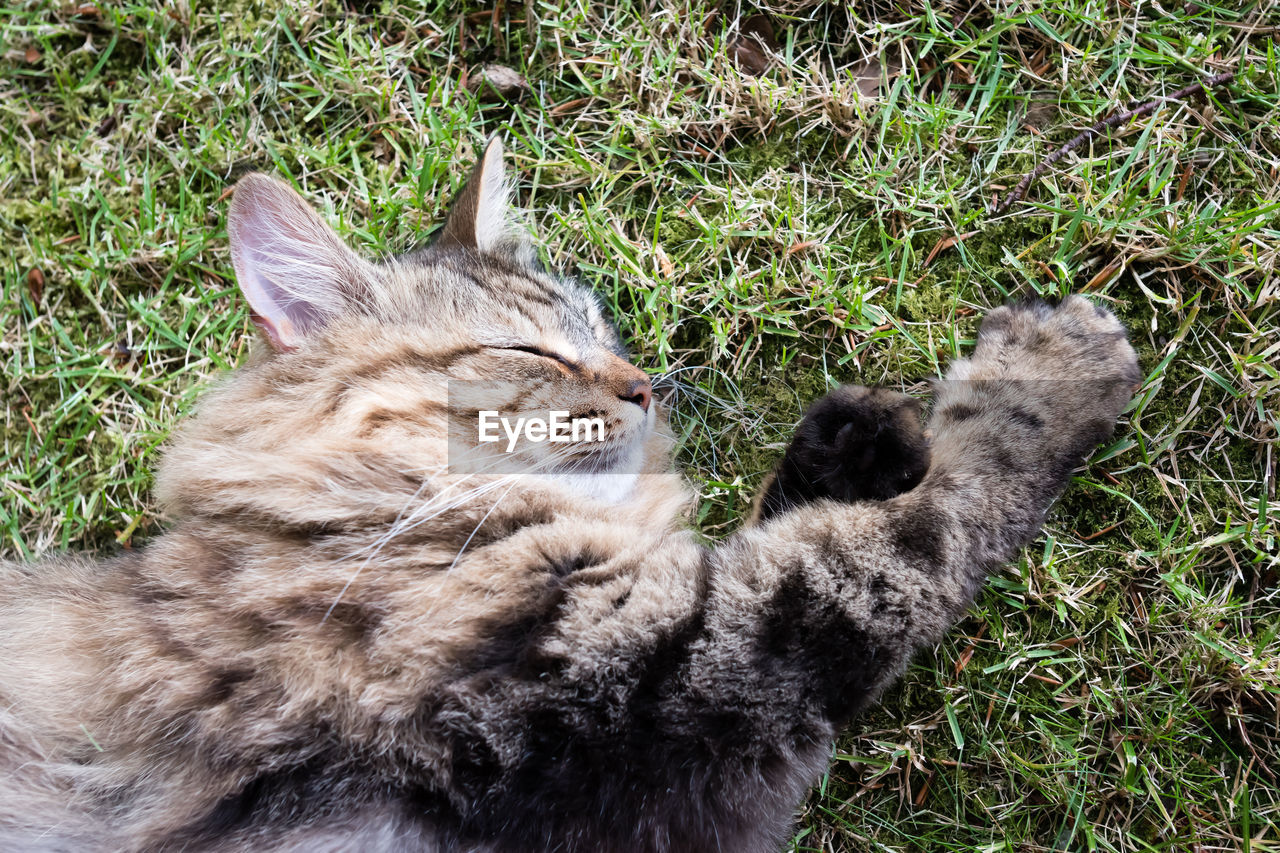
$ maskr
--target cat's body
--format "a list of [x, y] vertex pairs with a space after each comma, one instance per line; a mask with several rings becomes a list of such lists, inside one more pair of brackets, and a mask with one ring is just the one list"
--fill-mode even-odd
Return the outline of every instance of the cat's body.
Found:
[[[711, 549], [684, 527], [689, 498], [671, 463], [643, 376], [620, 359], [617, 337], [584, 290], [540, 271], [502, 228], [501, 151], [492, 146], [435, 248], [376, 268], [357, 259], [287, 190], [260, 177], [240, 184], [230, 225], [239, 279], [274, 347], [223, 383], [175, 435], [157, 485], [175, 526], [147, 548], [98, 564], [70, 557], [0, 569], [0, 850], [770, 851], [784, 843], [796, 805], [827, 762], [837, 730], [964, 612], [983, 576], [1031, 538], [1073, 467], [1111, 428], [1138, 374], [1117, 321], [1083, 300], [992, 313], [972, 361], [957, 362], [934, 403], [931, 467], [917, 487], [887, 500], [829, 500], [830, 491], [773, 499], [764, 519]], [[610, 440], [583, 457], [541, 459], [541, 474], [462, 473], [445, 465], [459, 406], [446, 383], [498, 377], [518, 377], [504, 408], [560, 406], [605, 417]], [[810, 416], [825, 424], [846, 406], [901, 407], [901, 397], [832, 397]], [[815, 463], [798, 453], [787, 484]]]

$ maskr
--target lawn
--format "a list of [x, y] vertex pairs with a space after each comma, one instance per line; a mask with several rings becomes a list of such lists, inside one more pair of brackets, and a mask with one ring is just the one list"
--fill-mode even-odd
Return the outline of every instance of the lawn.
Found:
[[[225, 232], [228, 188], [241, 173], [259, 169], [290, 178], [355, 245], [373, 254], [403, 251], [429, 235], [487, 135], [504, 134], [522, 203], [551, 263], [574, 269], [602, 292], [667, 401], [690, 478], [702, 494], [697, 522], [713, 538], [736, 526], [806, 403], [839, 382], [883, 383], [922, 395], [950, 359], [969, 350], [980, 315], [1008, 299], [1084, 290], [1124, 318], [1147, 379], [1116, 435], [1078, 475], [1038, 541], [991, 581], [968, 617], [839, 742], [830, 772], [804, 806], [793, 848], [808, 851], [1007, 850], [1280, 851], [1280, 606], [1276, 484], [1280, 347], [1280, 52], [1280, 10], [1269, 2], [1034, 0], [839, 5], [801, 0], [751, 6], [689, 0], [437, 4], [359, 3], [285, 7], [179, 2], [160, 5], [13, 3], [0, 10], [0, 250], [4, 417], [0, 527], [5, 555], [139, 546], [163, 526], [148, 491], [165, 435], [209, 379], [244, 358], [253, 329], [234, 285]], [[1039, 163], [1093, 123], [1229, 71], [1232, 80], [1114, 122], [1047, 167], [1005, 211], [989, 213]]]

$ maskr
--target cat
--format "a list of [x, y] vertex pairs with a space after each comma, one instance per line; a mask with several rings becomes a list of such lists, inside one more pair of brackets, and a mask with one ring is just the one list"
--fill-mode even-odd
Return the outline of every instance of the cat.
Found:
[[[233, 265], [265, 344], [209, 393], [173, 435], [157, 475], [156, 494], [172, 525], [149, 545], [99, 563], [74, 554], [0, 568], [0, 849], [55, 851], [774, 851], [786, 843], [798, 804], [827, 764], [839, 729], [965, 612], [983, 578], [1034, 537], [1073, 469], [1112, 431], [1140, 376], [1122, 324], [1083, 298], [999, 307], [984, 319], [972, 357], [955, 361], [936, 390], [926, 433], [914, 401], [893, 391], [843, 388], [818, 402], [803, 419], [750, 524], [714, 546], [687, 527], [691, 496], [671, 461], [672, 443], [645, 373], [633, 365], [597, 298], [576, 281], [540, 267], [511, 207], [500, 142], [490, 142], [432, 244], [377, 264], [358, 257], [288, 185], [256, 173], [237, 182], [227, 221]], [[476, 449], [476, 398], [501, 414], [558, 408], [603, 422], [604, 439], [568, 447], [528, 443], [523, 474], [450, 465], [451, 448]]]

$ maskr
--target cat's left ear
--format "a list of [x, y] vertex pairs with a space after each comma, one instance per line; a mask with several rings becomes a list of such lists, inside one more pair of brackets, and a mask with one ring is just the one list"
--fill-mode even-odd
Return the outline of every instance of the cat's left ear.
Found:
[[487, 144], [479, 161], [474, 168], [466, 184], [454, 202], [437, 243], [441, 247], [457, 247], [482, 252], [491, 252], [514, 237], [510, 204], [510, 190], [505, 174], [503, 145], [499, 137], [493, 137]]

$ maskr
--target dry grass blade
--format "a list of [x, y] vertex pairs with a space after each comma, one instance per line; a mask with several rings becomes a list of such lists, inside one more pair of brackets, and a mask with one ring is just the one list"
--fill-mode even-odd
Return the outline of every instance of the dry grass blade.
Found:
[[1225, 84], [1235, 78], [1235, 72], [1224, 72], [1183, 88], [1166, 97], [1152, 99], [1099, 121], [1076, 136], [1051, 154], [1019, 181], [1015, 189], [992, 207], [992, 214], [1002, 213], [1022, 198], [1031, 183], [1064, 156], [1079, 147], [1085, 142], [1111, 128], [1117, 127], [1134, 119], [1151, 113], [1169, 102], [1180, 101], [1197, 94]]

